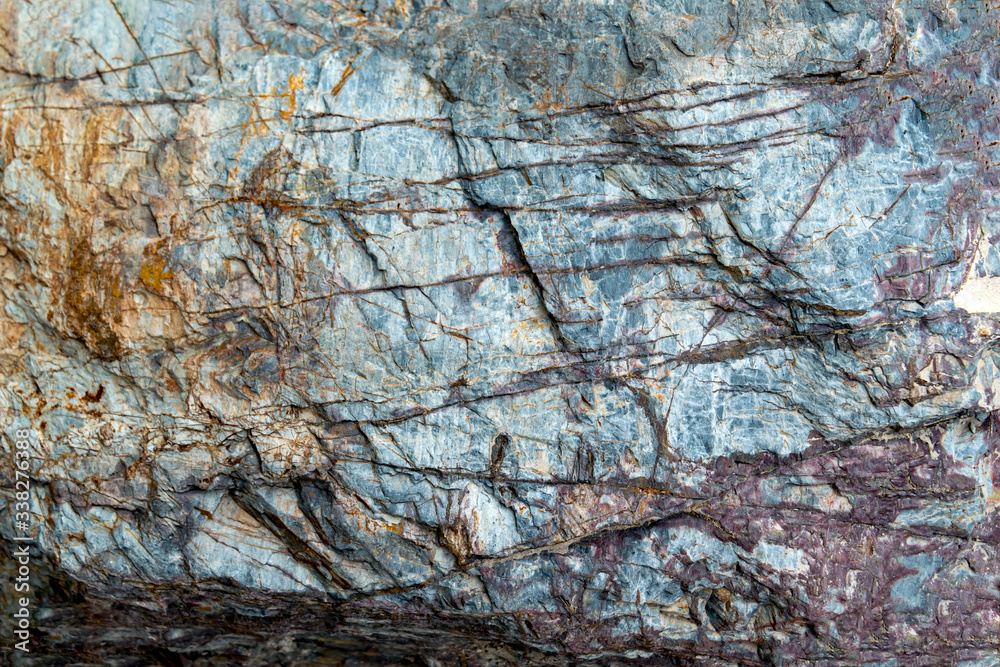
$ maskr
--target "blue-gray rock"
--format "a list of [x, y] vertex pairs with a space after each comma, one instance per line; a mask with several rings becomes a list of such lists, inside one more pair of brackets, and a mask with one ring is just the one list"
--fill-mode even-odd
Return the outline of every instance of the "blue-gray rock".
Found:
[[1000, 9], [976, 0], [470, 0], [318, 0], [181, 3], [158, 0], [39, 0], [5, 5], [0, 36], [0, 353], [4, 498], [0, 534], [13, 547], [17, 431], [30, 432], [33, 640], [32, 664], [392, 664], [423, 659], [426, 664], [929, 665], [996, 666], [1000, 626]]

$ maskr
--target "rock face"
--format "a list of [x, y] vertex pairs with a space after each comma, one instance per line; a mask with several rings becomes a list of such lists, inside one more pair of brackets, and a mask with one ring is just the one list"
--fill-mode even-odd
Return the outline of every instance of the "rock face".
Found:
[[[146, 0], [35, 0], [2, 6], [0, 325], [4, 461], [14, 461], [14, 431], [31, 430], [36, 664], [425, 664], [996, 665], [1000, 628], [1000, 122], [1000, 10], [981, 0], [344, 0], [177, 2]], [[13, 538], [13, 463], [4, 463], [3, 537]]]

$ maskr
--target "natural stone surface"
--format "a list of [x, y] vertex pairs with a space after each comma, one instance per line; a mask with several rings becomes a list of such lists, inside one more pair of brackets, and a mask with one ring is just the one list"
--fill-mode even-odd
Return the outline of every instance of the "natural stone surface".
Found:
[[[33, 428], [32, 499], [39, 550], [36, 664], [437, 664], [996, 665], [1000, 629], [1000, 121], [1000, 11], [980, 0], [335, 0], [298, 1], [39, 0], [4, 3], [0, 47], [0, 328], [5, 457], [13, 456], [13, 429]], [[12, 537], [12, 466], [6, 465], [1, 535]]]

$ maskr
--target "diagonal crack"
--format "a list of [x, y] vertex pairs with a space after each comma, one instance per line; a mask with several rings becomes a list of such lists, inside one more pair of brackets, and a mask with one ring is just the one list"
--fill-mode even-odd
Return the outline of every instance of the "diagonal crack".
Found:
[[546, 299], [547, 291], [541, 282], [539, 277], [532, 267], [520, 239], [519, 233], [506, 210], [499, 208], [497, 209], [503, 222], [501, 241], [507, 241], [508, 251], [519, 265], [518, 270], [523, 271], [531, 283], [537, 296], [542, 317], [548, 326], [560, 350], [564, 352], [569, 352], [571, 347], [561, 330], [559, 323], [549, 308]]
[[249, 514], [277, 538], [285, 546], [292, 558], [320, 576], [324, 580], [331, 583], [344, 590], [352, 590], [353, 586], [335, 571], [327, 559], [304, 541], [279, 518], [277, 511], [265, 500], [256, 494], [243, 483], [229, 490], [229, 494], [237, 505]]

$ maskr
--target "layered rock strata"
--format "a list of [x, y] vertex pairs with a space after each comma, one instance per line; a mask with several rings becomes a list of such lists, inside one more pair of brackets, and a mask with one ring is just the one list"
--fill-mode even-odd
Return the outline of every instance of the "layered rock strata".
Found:
[[[468, 0], [223, 1], [37, 0], [3, 5], [0, 35], [0, 358], [4, 461], [14, 461], [14, 430], [31, 431], [38, 664], [421, 664], [931, 665], [996, 666], [1000, 632], [1000, 250], [999, 9], [974, 0]], [[1, 465], [5, 497], [0, 532], [12, 544], [13, 464]]]

